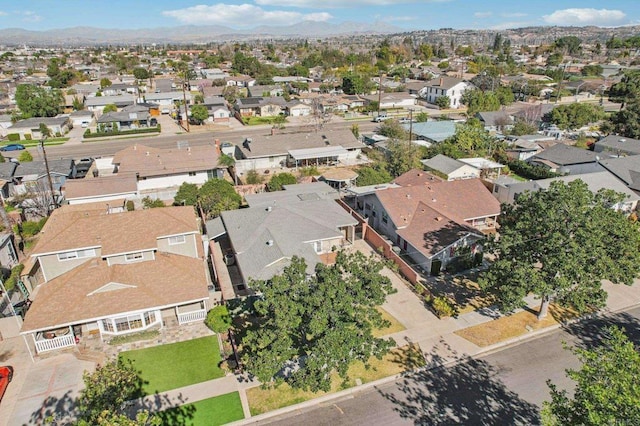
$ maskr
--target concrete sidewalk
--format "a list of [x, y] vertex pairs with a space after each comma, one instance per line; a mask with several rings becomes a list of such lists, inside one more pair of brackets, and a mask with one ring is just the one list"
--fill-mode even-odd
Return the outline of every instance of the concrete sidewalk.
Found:
[[[455, 334], [459, 330], [494, 320], [498, 314], [495, 310], [476, 311], [464, 314], [456, 318], [438, 319], [409, 288], [401, 278], [386, 268], [381, 273], [389, 277], [397, 292], [388, 296], [383, 308], [407, 328], [388, 337], [393, 337], [399, 347], [409, 342], [418, 343], [425, 354], [435, 355], [439, 357], [439, 363], [455, 362], [463, 357], [480, 355], [559, 328], [560, 324], [533, 332], [487, 347], [480, 347]], [[228, 376], [222, 378], [177, 389], [157, 395], [147, 397], [136, 402], [131, 408], [144, 408], [153, 411], [162, 410], [178, 405], [194, 402], [232, 392], [238, 391], [242, 402], [246, 422], [252, 422], [245, 390], [261, 385], [258, 381], [249, 381], [240, 376]], [[640, 280], [636, 280], [633, 286], [615, 285], [609, 282], [604, 282], [604, 288], [609, 294], [608, 304], [603, 313], [620, 311], [640, 304]], [[258, 416], [262, 419], [316, 404], [320, 401], [315, 399]], [[325, 402], [346, 392], [358, 392], [362, 387], [356, 387], [349, 390], [324, 396], [320, 399]], [[537, 309], [540, 302], [533, 297], [528, 297], [526, 301], [529, 306]], [[378, 384], [383, 382], [395, 380], [395, 376], [374, 382]], [[362, 386], [368, 387], [371, 383]]]

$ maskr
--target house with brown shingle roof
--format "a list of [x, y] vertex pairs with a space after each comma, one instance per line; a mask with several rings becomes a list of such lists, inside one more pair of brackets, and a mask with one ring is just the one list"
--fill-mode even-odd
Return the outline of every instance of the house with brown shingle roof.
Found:
[[98, 202], [124, 199], [134, 200], [139, 198], [137, 187], [137, 180], [134, 174], [120, 176], [116, 175], [81, 179], [67, 180], [62, 188], [65, 200], [72, 205]]
[[115, 153], [112, 162], [115, 172], [120, 176], [131, 175], [136, 177], [138, 193], [142, 193], [146, 191], [160, 190], [178, 187], [185, 182], [200, 185], [204, 184], [209, 179], [222, 177], [223, 170], [218, 167], [218, 153], [216, 148], [212, 143], [203, 146], [183, 147], [167, 149], [154, 148], [138, 144], [135, 144]]
[[206, 315], [209, 293], [198, 218], [192, 207], [186, 206], [111, 213], [109, 209], [73, 206], [64, 206], [54, 211], [41, 232], [41, 236], [31, 255], [32, 266], [24, 280], [33, 301], [25, 317], [21, 333], [31, 335], [36, 352], [40, 353], [76, 345], [79, 340], [99, 335], [101, 339], [163, 326], [166, 322], [181, 324], [203, 320]]
[[423, 270], [436, 273], [456, 258], [461, 247], [469, 247], [475, 252], [480, 252], [483, 234], [494, 231], [497, 218], [500, 213], [500, 204], [485, 187], [479, 179], [471, 179], [448, 181], [431, 178], [429, 174], [416, 170], [405, 173], [412, 178], [401, 176], [394, 182], [407, 184], [406, 186], [384, 189], [359, 197], [356, 204], [359, 212], [369, 221], [369, 225], [385, 236], [409, 256]]

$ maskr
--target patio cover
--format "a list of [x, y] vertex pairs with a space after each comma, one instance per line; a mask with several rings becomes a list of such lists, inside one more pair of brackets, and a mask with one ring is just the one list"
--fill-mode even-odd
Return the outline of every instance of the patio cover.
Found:
[[320, 158], [336, 157], [349, 154], [347, 150], [341, 146], [328, 146], [324, 147], [303, 149], [289, 150], [288, 152], [294, 160], [300, 160]]

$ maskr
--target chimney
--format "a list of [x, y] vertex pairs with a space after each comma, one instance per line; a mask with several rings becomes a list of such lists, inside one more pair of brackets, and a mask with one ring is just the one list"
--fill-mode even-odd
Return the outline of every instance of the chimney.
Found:
[[273, 126], [271, 129], [271, 135], [273, 136], [275, 133], [275, 129]]
[[150, 154], [150, 152], [148, 151], [146, 151], [146, 156], [149, 156]]
[[216, 138], [214, 142], [215, 142], [216, 153], [219, 155], [221, 154], [221, 148], [219, 139]]
[[443, 85], [444, 80], [443, 77], [440, 77], [439, 82], [439, 86], [442, 87]]
[[134, 143], [133, 148], [134, 151], [137, 150], [137, 144], [135, 144]]

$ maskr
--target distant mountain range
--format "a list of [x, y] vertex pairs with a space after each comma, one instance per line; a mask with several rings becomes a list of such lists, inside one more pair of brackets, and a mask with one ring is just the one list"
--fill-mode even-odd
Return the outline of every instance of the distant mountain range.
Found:
[[336, 24], [312, 21], [306, 21], [288, 26], [261, 26], [248, 30], [237, 30], [222, 26], [184, 26], [138, 29], [112, 29], [89, 27], [78, 27], [40, 31], [34, 31], [15, 28], [4, 29], [0, 30], [0, 43], [7, 45], [34, 45], [45, 46], [68, 45], [74, 46], [85, 45], [114, 44], [148, 44], [155, 43], [159, 44], [170, 43], [182, 44], [191, 43], [203, 43], [219, 41], [243, 39], [321, 37], [365, 34], [385, 34], [403, 32], [401, 28], [379, 22], [369, 24], [365, 23], [347, 22]]

